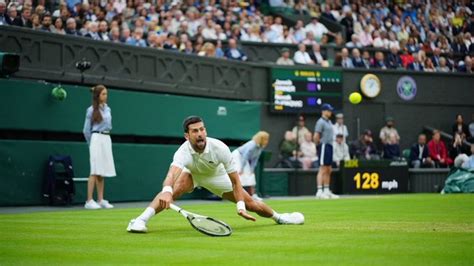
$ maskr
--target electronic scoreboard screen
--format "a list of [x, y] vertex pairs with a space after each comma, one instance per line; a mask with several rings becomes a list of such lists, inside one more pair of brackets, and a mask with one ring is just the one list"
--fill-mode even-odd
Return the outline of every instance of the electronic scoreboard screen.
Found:
[[318, 70], [305, 70], [277, 68], [272, 68], [271, 73], [271, 100], [270, 111], [278, 113], [304, 113], [308, 114], [320, 112], [320, 106], [324, 103], [330, 103], [337, 111], [342, 109], [342, 71]]

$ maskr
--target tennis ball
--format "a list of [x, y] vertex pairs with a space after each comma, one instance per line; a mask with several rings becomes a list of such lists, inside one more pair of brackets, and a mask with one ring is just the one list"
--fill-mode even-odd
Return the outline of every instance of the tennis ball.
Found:
[[55, 98], [57, 100], [62, 101], [66, 99], [67, 95], [67, 92], [61, 87], [60, 86], [53, 88], [53, 89], [51, 93], [54, 99]]
[[353, 104], [359, 104], [362, 100], [362, 96], [361, 94], [357, 92], [354, 92], [349, 95], [349, 101]]

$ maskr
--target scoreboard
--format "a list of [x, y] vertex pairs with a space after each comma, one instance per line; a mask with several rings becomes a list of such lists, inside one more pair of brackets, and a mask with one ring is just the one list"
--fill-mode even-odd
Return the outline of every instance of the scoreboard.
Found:
[[342, 110], [342, 72], [329, 70], [314, 70], [271, 68], [271, 99], [270, 111], [277, 113], [295, 113], [314, 114], [320, 112], [320, 106], [325, 103], [331, 104], [337, 110]]
[[341, 178], [342, 184], [342, 194], [383, 194], [404, 193], [408, 192], [409, 177], [408, 164], [404, 161], [389, 161], [385, 160], [377, 161], [366, 161], [353, 160], [349, 161], [345, 161], [343, 165]]

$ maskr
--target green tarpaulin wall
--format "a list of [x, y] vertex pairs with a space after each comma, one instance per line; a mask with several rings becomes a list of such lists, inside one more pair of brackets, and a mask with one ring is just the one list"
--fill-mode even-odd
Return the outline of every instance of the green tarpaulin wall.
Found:
[[[260, 128], [260, 102], [241, 102], [151, 93], [126, 91], [109, 89], [109, 105], [112, 109], [114, 134], [146, 136], [183, 137], [183, 131], [181, 125], [184, 118], [190, 115], [199, 115], [205, 119], [209, 136], [220, 138], [242, 140], [250, 139]], [[43, 82], [18, 80], [0, 80], [0, 129], [17, 129], [51, 131], [68, 132], [82, 132], [86, 110], [91, 104], [91, 93], [89, 87], [73, 86], [63, 86], [67, 92], [67, 99], [61, 102], [53, 99], [50, 95], [52, 88], [58, 84], [47, 84]]]

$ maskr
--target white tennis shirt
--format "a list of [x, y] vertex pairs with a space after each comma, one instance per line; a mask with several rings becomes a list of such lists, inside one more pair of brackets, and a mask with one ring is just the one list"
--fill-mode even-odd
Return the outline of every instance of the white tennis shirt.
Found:
[[217, 139], [207, 137], [206, 142], [206, 146], [204, 152], [200, 154], [193, 149], [189, 141], [184, 142], [175, 153], [171, 165], [182, 169], [187, 168], [195, 178], [205, 178], [226, 175], [233, 172], [237, 172], [238, 168], [227, 145]]

